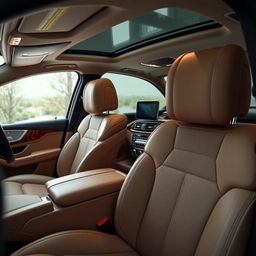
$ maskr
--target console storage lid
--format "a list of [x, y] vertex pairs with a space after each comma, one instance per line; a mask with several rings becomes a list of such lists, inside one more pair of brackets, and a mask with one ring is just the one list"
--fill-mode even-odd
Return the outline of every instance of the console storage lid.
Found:
[[115, 192], [119, 191], [121, 187], [126, 175], [114, 169], [108, 168], [100, 169], [82, 172], [66, 176], [52, 180], [48, 181], [46, 184], [49, 195], [56, 204], [63, 206], [67, 206], [79, 203], [84, 201], [89, 200]]

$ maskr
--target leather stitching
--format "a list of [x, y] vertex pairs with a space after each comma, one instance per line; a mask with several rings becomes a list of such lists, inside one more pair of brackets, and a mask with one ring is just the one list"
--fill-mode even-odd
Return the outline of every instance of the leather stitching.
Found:
[[218, 173], [217, 166], [217, 162], [219, 155], [221, 149], [224, 143], [224, 140], [226, 136], [226, 134], [225, 134], [222, 139], [220, 146], [215, 159], [215, 164], [216, 178], [216, 184], [219, 191], [220, 192], [221, 192], [220, 185], [219, 187], [218, 180]]
[[183, 149], [179, 148], [180, 147], [175, 147], [173, 151], [175, 150], [189, 153], [205, 157], [210, 159], [214, 159], [216, 158], [210, 155], [205, 154], [196, 152]]
[[[136, 174], [136, 172], [133, 172], [130, 171], [126, 179], [125, 178], [125, 183], [122, 187], [118, 198], [119, 206], [117, 202], [117, 205], [116, 212], [120, 211], [121, 210], [117, 208], [123, 208], [123, 200], [126, 194], [127, 188], [132, 180], [133, 180], [134, 173]], [[155, 163], [154, 162], [150, 155], [144, 152], [138, 159], [133, 166], [133, 168], [137, 168], [137, 167], [147, 156], [151, 158], [153, 163]], [[119, 219], [119, 215], [120, 214], [116, 213], [115, 217], [116, 219], [116, 223], [119, 223], [118, 228], [121, 234], [125, 237], [126, 237], [126, 232], [122, 229], [122, 225], [120, 223]], [[138, 226], [135, 242], [135, 246], [137, 243], [137, 239], [139, 231], [140, 223]], [[145, 207], [144, 214], [145, 214], [148, 203], [147, 201], [147, 203]], [[153, 184], [151, 192], [152, 192], [154, 184]], [[150, 200], [150, 196], [149, 195], [148, 201], [149, 201]], [[142, 223], [143, 217], [143, 216], [142, 216], [141, 221]]]
[[[40, 245], [40, 243], [44, 242], [53, 238], [61, 237], [62, 236], [66, 236], [72, 234], [77, 234], [75, 235], [82, 234], [80, 235], [88, 234], [96, 236], [102, 237], [102, 233], [95, 231], [94, 232], [92, 231], [83, 230], [79, 231], [80, 230], [77, 230], [73, 231], [67, 231], [61, 232], [54, 234], [48, 236], [40, 239], [40, 240], [35, 241], [22, 248], [19, 251], [15, 252], [19, 254], [17, 255], [22, 255], [22, 251], [23, 252], [28, 249], [29, 249], [35, 245], [38, 244]], [[120, 251], [119, 253], [126, 252], [133, 252], [132, 247], [131, 250], [124, 251]], [[107, 235], [110, 240], [115, 240], [113, 236], [112, 238], [111, 235]], [[121, 238], [120, 240], [122, 241]]]
[[202, 177], [193, 173], [192, 173], [187, 170], [179, 169], [170, 165], [166, 165], [164, 164], [161, 166], [172, 169], [176, 171], [181, 172], [185, 174], [190, 174], [188, 175], [194, 176], [198, 178], [203, 179], [216, 184], [216, 182], [208, 179], [204, 177]]
[[[172, 84], [172, 92], [168, 92], [172, 94], [172, 110], [173, 118], [177, 119], [175, 118], [177, 118], [175, 113], [174, 106], [174, 92], [173, 94], [175, 86], [174, 84], [175, 76], [175, 75], [178, 69], [178, 67], [181, 62], [181, 61], [186, 54], [182, 54], [184, 55], [181, 55], [175, 64], [175, 66], [172, 66], [172, 72], [173, 70], [170, 83]], [[169, 79], [169, 74], [168, 77]]]
[[[186, 176], [188, 175], [184, 174], [182, 181], [180, 185], [177, 197], [175, 201], [173, 209], [170, 214], [168, 223], [169, 223], [167, 228], [166, 229], [165, 234], [163, 238], [162, 244], [160, 248], [162, 248], [163, 251], [164, 245], [165, 243], [167, 238], [166, 237], [170, 226], [171, 226], [174, 214], [175, 214], [176, 208], [177, 205], [180, 199], [183, 192], [183, 191], [185, 184]], [[162, 256], [162, 253], [161, 254]]]
[[[140, 233], [141, 228], [144, 218], [145, 215], [148, 207], [148, 204], [152, 194], [155, 182], [155, 176], [154, 179], [151, 189], [151, 190], [148, 197], [147, 203], [146, 203], [144, 211], [141, 218], [140, 222], [138, 226], [138, 229], [136, 237], [136, 241], [135, 243], [137, 247], [139, 233]], [[154, 162], [153, 158], [149, 155], [148, 155], [152, 160]], [[156, 173], [157, 169], [155, 169], [155, 173], [154, 173], [156, 177]]]
[[[90, 174], [89, 175], [85, 173], [84, 175], [79, 175], [79, 177], [75, 177], [71, 179], [65, 180], [61, 182], [55, 183], [49, 186], [48, 185], [48, 189], [49, 189], [54, 186], [58, 186], [63, 183], [73, 182], [75, 180], [92, 176], [103, 174], [111, 172], [114, 172], [114, 169], [106, 171], [103, 172], [99, 172]], [[111, 168], [106, 168], [109, 169]]]
[[[173, 148], [170, 148], [170, 151], [167, 152], [165, 157], [157, 166], [157, 163], [155, 162], [153, 157], [151, 155], [152, 160], [153, 159], [155, 166], [155, 168], [160, 168], [158, 167], [163, 166], [166, 161], [166, 160], [170, 154], [171, 154], [175, 147], [177, 137], [178, 129], [182, 126], [180, 126], [175, 123], [176, 127], [175, 133], [174, 137], [175, 136], [173, 143]], [[158, 130], [158, 128], [161, 129], [162, 124], [161, 126], [157, 128]], [[151, 135], [152, 137], [152, 134]]]
[[253, 200], [255, 195], [254, 193], [250, 193], [247, 197], [247, 200], [245, 200], [238, 213], [232, 224], [229, 232], [227, 235], [225, 242], [221, 251], [222, 253], [223, 251], [223, 255], [228, 255], [228, 251], [230, 250], [232, 245], [232, 241], [235, 237], [235, 233], [237, 232], [239, 225], [243, 219], [243, 218], [251, 204], [252, 200]]
[[[102, 137], [105, 139], [109, 138], [110, 137], [114, 135], [112, 134], [111, 133], [114, 128], [118, 126], [124, 122], [124, 120], [120, 120], [120, 121], [116, 123], [117, 124], [111, 126], [108, 130], [103, 133], [101, 137]], [[125, 126], [121, 128], [119, 129], [121, 130], [125, 128]], [[109, 135], [110, 133], [112, 135], [106, 136], [107, 132]], [[98, 138], [100, 139], [98, 140], [102, 140], [102, 138]], [[118, 130], [117, 132], [119, 132]], [[105, 136], [106, 138], [104, 138]]]

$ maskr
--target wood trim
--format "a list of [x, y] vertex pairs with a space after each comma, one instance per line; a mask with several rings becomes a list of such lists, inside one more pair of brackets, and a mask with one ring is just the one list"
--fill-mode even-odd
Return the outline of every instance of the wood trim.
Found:
[[152, 132], [147, 131], [143, 131], [139, 130], [130, 129], [131, 132], [142, 133], [147, 134], [151, 134]]
[[21, 140], [14, 142], [10, 143], [11, 146], [15, 146], [22, 143], [26, 143], [40, 139], [40, 138], [49, 133], [57, 132], [54, 130], [28, 130], [24, 136], [23, 136]]

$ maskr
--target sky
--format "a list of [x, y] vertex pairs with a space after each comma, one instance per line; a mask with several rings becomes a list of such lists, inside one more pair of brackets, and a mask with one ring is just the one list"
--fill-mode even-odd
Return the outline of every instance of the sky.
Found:
[[5, 62], [4, 58], [0, 55], [0, 66], [4, 64]]
[[160, 98], [158, 97], [163, 97], [162, 93], [154, 86], [149, 83], [149, 82], [139, 78], [125, 75], [115, 74], [111, 73], [107, 73], [102, 77], [108, 78], [112, 81], [115, 86], [117, 93], [120, 97], [135, 96], [140, 96], [142, 95], [146, 97], [155, 97]]
[[[29, 99], [36, 98], [40, 98], [56, 96], [57, 92], [52, 89], [51, 86], [51, 81], [55, 81], [52, 79], [54, 79], [55, 73], [47, 73], [49, 74], [44, 74], [32, 76], [18, 80], [17, 81], [17, 85], [16, 85], [18, 89], [19, 95], [24, 97], [25, 98], [31, 98]], [[74, 80], [74, 85], [76, 82], [76, 80]], [[75, 78], [78, 79], [78, 76]], [[4, 86], [9, 86], [7, 85], [6, 85]]]
[[[163, 96], [159, 90], [148, 82], [142, 79], [135, 77], [124, 75], [109, 73], [102, 76], [108, 78], [109, 78], [115, 86], [119, 97], [135, 97], [139, 96], [148, 97], [162, 98]], [[37, 75], [18, 80], [17, 86], [19, 93], [19, 95], [25, 98], [41, 98], [55, 96], [56, 92], [51, 87], [51, 81], [54, 81], [54, 73], [45, 74]], [[78, 76], [74, 79], [74, 84], [76, 83]]]

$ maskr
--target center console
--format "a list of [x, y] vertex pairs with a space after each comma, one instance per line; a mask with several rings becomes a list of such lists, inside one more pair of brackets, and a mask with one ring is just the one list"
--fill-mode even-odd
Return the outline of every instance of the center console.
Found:
[[132, 135], [131, 156], [135, 159], [143, 153], [144, 149], [149, 137], [154, 130], [155, 129], [163, 122], [161, 121], [154, 120], [156, 121], [150, 120], [136, 120], [133, 124], [131, 129]]
[[151, 134], [159, 125], [167, 120], [164, 110], [160, 111], [161, 115], [159, 118], [159, 101], [137, 101], [137, 107], [135, 121], [133, 121], [127, 125], [127, 141], [123, 149], [123, 155], [118, 160], [115, 164], [115, 168], [124, 172], [128, 173], [132, 167], [135, 161], [144, 151], [145, 146]]
[[158, 121], [159, 106], [159, 102], [157, 101], [138, 101], [137, 104], [136, 115], [136, 119], [137, 119], [133, 124], [131, 128], [132, 136], [132, 149], [131, 154], [134, 159], [135, 159], [144, 152], [144, 148], [150, 135], [154, 130], [157, 126], [161, 124], [161, 121]]
[[106, 168], [77, 173], [48, 181], [46, 185], [49, 195], [46, 197], [41, 197], [34, 195], [12, 195], [4, 197], [4, 219], [6, 231], [5, 236], [7, 241], [20, 241], [29, 242], [51, 233], [73, 229], [96, 229], [96, 223], [100, 220], [105, 217], [112, 219], [117, 198], [120, 189], [125, 178], [125, 174], [110, 168]]

